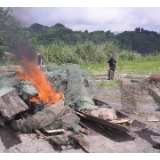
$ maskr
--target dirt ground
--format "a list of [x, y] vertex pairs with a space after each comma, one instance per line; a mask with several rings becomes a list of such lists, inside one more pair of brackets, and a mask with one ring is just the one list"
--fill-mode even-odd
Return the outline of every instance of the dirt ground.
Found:
[[[94, 130], [94, 132], [91, 132], [87, 135], [81, 134], [90, 145], [89, 151], [92, 153], [160, 153], [160, 150], [152, 148], [152, 145], [156, 142], [160, 142], [160, 122], [148, 122], [147, 119], [150, 116], [155, 116], [160, 119], [160, 114], [159, 107], [153, 98], [149, 95], [142, 95], [137, 103], [137, 106], [139, 110], [139, 114], [133, 114], [128, 115], [132, 118], [139, 120], [147, 125], [147, 129], [137, 132], [133, 132], [127, 133], [118, 131], [114, 131], [109, 130], [105, 131], [96, 125], [88, 121], [83, 121], [87, 126]], [[61, 150], [53, 147], [48, 141], [41, 139], [37, 139], [34, 133], [30, 134], [20, 134], [21, 141], [18, 140], [10, 129], [2, 127], [0, 127], [0, 153], [60, 153], [85, 153], [80, 147], [74, 148], [70, 147], [70, 145], [67, 149], [64, 145]], [[109, 104], [115, 109], [119, 111], [122, 107], [121, 102], [121, 90], [110, 86], [98, 90], [99, 99]], [[64, 134], [56, 135], [62, 137], [69, 135], [71, 132], [67, 130]], [[109, 83], [106, 80], [105, 83]]]

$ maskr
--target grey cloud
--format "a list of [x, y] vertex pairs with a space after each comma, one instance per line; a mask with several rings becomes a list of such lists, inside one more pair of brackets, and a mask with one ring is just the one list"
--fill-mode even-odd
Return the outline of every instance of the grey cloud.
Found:
[[39, 23], [43, 25], [52, 26], [56, 24], [57, 23], [61, 23], [67, 27], [72, 29], [75, 30], [86, 30], [90, 31], [99, 30], [123, 31], [128, 30], [133, 30], [137, 27], [141, 27], [145, 29], [157, 31], [160, 31], [160, 21], [159, 17], [160, 13], [160, 8], [158, 7], [146, 7], [148, 8], [142, 7], [123, 7], [115, 8], [117, 7], [111, 8], [112, 7], [107, 8], [107, 7], [102, 8], [90, 7], [35, 7], [12, 7], [13, 13], [17, 20], [19, 20], [23, 26], [29, 26], [34, 23]]

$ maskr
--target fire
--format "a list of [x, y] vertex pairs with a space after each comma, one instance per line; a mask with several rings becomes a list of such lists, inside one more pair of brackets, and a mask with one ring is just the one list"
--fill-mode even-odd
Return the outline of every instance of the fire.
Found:
[[58, 101], [63, 98], [64, 98], [64, 94], [62, 93], [56, 93], [51, 84], [47, 79], [44, 74], [36, 65], [31, 63], [26, 60], [23, 60], [23, 62], [25, 66], [25, 71], [24, 73], [20, 67], [19, 70], [18, 76], [21, 78], [26, 80], [30, 80], [31, 82], [35, 87], [39, 93], [40, 94], [36, 97], [31, 98], [29, 101], [36, 102], [43, 101], [44, 104], [50, 104]]

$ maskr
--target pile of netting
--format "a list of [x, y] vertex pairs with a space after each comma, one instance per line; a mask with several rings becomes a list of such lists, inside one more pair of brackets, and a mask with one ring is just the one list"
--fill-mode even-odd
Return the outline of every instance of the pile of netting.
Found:
[[[97, 87], [93, 77], [92, 76], [88, 71], [81, 69], [80, 69], [79, 65], [73, 64], [64, 64], [60, 66], [59, 66], [54, 63], [50, 63], [47, 65], [42, 67], [41, 69], [43, 73], [44, 73], [46, 77], [51, 83], [53, 87], [57, 93], [64, 93], [64, 103], [73, 109], [81, 108], [86, 109], [95, 109], [98, 107], [94, 105], [93, 98], [96, 98], [97, 94]], [[30, 81], [21, 79], [15, 75], [18, 71], [17, 67], [13, 73], [6, 76], [6, 74], [10, 69], [3, 67], [3, 71], [5, 74], [5, 76], [0, 76], [0, 88], [7, 87], [13, 87], [17, 93], [23, 100], [27, 100], [38, 95], [38, 92], [35, 87]]]
[[57, 65], [53, 63], [49, 63], [46, 67], [42, 68], [42, 71], [44, 71], [48, 80], [52, 83], [53, 87], [56, 91], [57, 92], [64, 92], [65, 100], [64, 98], [64, 103], [69, 106], [74, 110], [78, 108], [89, 109], [96, 109], [97, 107], [96, 105], [95, 107], [93, 100], [91, 100], [97, 96], [97, 88], [94, 79], [88, 71], [80, 69], [79, 65], [73, 64], [65, 64], [61, 66], [57, 66]]
[[[57, 93], [64, 93], [64, 101], [45, 107], [43, 110], [39, 111], [33, 115], [28, 115], [26, 119], [13, 120], [11, 125], [14, 130], [17, 131], [26, 133], [30, 132], [34, 129], [48, 128], [52, 129], [59, 128], [63, 126], [67, 128], [72, 128], [76, 132], [78, 132], [80, 127], [78, 124], [80, 120], [73, 112], [72, 114], [72, 110], [80, 109], [84, 109], [93, 110], [98, 108], [94, 103], [93, 98], [97, 98], [97, 89], [95, 81], [91, 74], [87, 71], [82, 69], [76, 64], [64, 64], [60, 66], [53, 63], [49, 63], [48, 65], [42, 67], [41, 69], [50, 83]], [[36, 96], [39, 94], [37, 90], [33, 84], [28, 80], [21, 79], [17, 74], [18, 72], [18, 68], [15, 68], [10, 74], [10, 70], [7, 66], [2, 68], [0, 79], [0, 94], [4, 88], [14, 88], [15, 91], [24, 102], [27, 102], [31, 98]], [[63, 109], [66, 112], [61, 113]]]
[[26, 119], [13, 120], [11, 124], [11, 126], [13, 129], [13, 130], [17, 132], [30, 133], [35, 129], [53, 129], [64, 128], [71, 129], [76, 133], [78, 133], [80, 128], [79, 124], [80, 120], [80, 118], [73, 113], [72, 114], [72, 110], [70, 107], [64, 106], [62, 101], [60, 101], [56, 103], [44, 108], [42, 111], [40, 111], [33, 115], [29, 115]]

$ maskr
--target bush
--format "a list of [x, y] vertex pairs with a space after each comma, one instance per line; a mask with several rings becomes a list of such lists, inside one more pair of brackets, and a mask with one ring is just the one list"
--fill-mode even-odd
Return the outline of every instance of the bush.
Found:
[[118, 53], [118, 47], [115, 46], [113, 42], [106, 42], [105, 44], [101, 45], [96, 45], [92, 42], [91, 41], [87, 41], [82, 44], [83, 43], [79, 43], [73, 46], [65, 44], [65, 43], [61, 41], [62, 42], [57, 43], [53, 43], [48, 45], [41, 45], [37, 46], [37, 48], [43, 56], [46, 63], [51, 62], [58, 64], [68, 63], [83, 64], [89, 64], [102, 63], [106, 62], [109, 58], [110, 56], [114, 56], [115, 57]]
[[124, 60], [135, 61], [133, 60], [140, 61], [142, 59], [142, 55], [136, 52], [132, 51], [122, 50], [124, 51], [121, 51], [119, 55], [119, 59]]

